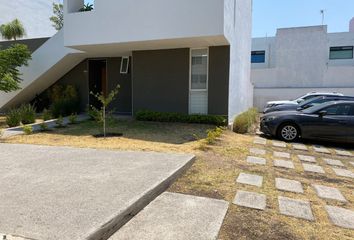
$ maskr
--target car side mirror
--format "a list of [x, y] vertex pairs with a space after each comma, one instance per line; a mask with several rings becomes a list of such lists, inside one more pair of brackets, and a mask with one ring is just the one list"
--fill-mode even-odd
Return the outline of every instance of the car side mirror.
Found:
[[298, 100], [297, 101], [298, 105], [299, 104], [303, 102], [304, 100], [305, 99], [300, 99]]
[[323, 116], [327, 115], [327, 111], [321, 111], [318, 113], [319, 117], [323, 117]]

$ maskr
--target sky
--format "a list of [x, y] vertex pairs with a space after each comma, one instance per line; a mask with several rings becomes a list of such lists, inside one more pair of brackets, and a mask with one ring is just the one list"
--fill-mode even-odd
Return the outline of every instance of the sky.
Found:
[[[329, 32], [341, 32], [348, 31], [349, 21], [354, 15], [354, 0], [253, 0], [253, 37], [275, 36], [277, 28], [303, 26], [320, 25], [322, 20], [320, 12], [321, 8], [325, 10], [325, 19], [324, 23], [328, 25]], [[56, 32], [48, 18], [52, 15], [52, 1], [56, 2], [61, 0], [0, 0], [0, 25], [7, 22], [11, 21], [15, 18], [19, 18], [23, 23], [27, 31], [27, 38], [51, 36]], [[84, 0], [87, 2], [93, 2], [93, 0]]]
[[349, 20], [354, 17], [354, 0], [253, 0], [253, 37], [275, 36], [277, 28], [292, 27], [317, 25], [321, 25], [322, 17], [320, 13], [321, 9], [325, 10], [325, 19], [324, 24], [328, 26], [328, 32], [347, 32], [349, 29]]

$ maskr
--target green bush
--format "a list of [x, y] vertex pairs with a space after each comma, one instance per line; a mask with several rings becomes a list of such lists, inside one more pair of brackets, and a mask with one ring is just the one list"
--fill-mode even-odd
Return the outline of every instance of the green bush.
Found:
[[46, 109], [44, 109], [42, 113], [42, 117], [44, 121], [47, 121], [52, 119], [52, 116], [50, 111]]
[[29, 135], [33, 133], [33, 129], [31, 125], [27, 125], [23, 126], [23, 132], [27, 135]]
[[36, 111], [34, 107], [32, 105], [28, 104], [24, 104], [20, 106], [19, 111], [21, 116], [21, 120], [22, 124], [27, 125], [25, 124], [30, 124], [35, 123], [36, 117]]
[[218, 126], [224, 126], [227, 124], [227, 120], [224, 116], [204, 115], [189, 115], [177, 113], [169, 113], [157, 112], [149, 111], [143, 110], [145, 111], [138, 111], [135, 116], [138, 121], [146, 121], [167, 122], [174, 122], [189, 123], [210, 124]]
[[6, 123], [10, 128], [12, 127], [16, 127], [20, 125], [21, 123], [21, 114], [19, 110], [20, 109], [11, 109], [7, 114], [6, 119]]
[[233, 125], [233, 130], [234, 132], [243, 134], [248, 133], [252, 125], [253, 125], [257, 122], [259, 115], [258, 111], [256, 108], [252, 108], [247, 111], [242, 113], [235, 118]]
[[68, 119], [69, 119], [70, 124], [76, 124], [77, 122], [77, 114], [71, 114]]
[[49, 128], [48, 127], [47, 123], [43, 122], [39, 125], [40, 127], [40, 131], [45, 132], [46, 130], [47, 132]]
[[52, 104], [51, 105], [50, 110], [52, 114], [53, 117], [57, 118], [60, 116], [70, 116], [71, 114], [75, 114], [79, 112], [80, 112], [80, 101], [77, 90], [74, 86], [70, 85], [65, 86], [57, 84], [52, 87], [49, 91], [49, 98]]
[[63, 125], [64, 121], [62, 116], [59, 116], [56, 121], [55, 124], [56, 122], [56, 127], [60, 128], [64, 127], [64, 123]]

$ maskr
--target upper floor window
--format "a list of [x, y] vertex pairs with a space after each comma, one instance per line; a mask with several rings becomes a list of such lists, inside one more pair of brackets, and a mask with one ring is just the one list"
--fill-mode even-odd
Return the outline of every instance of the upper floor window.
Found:
[[353, 46], [345, 46], [341, 47], [331, 47], [330, 50], [330, 59], [334, 60], [337, 59], [353, 59]]
[[265, 61], [265, 51], [252, 51], [251, 56], [251, 63], [264, 63]]

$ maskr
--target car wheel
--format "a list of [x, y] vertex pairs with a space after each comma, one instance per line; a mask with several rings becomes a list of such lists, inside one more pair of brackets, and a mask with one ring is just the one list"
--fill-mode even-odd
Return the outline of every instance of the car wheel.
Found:
[[283, 140], [284, 141], [290, 142], [295, 140], [298, 139], [299, 135], [299, 131], [298, 127], [294, 124], [290, 123], [286, 124], [285, 124], [280, 127], [278, 133], [279, 138]]

